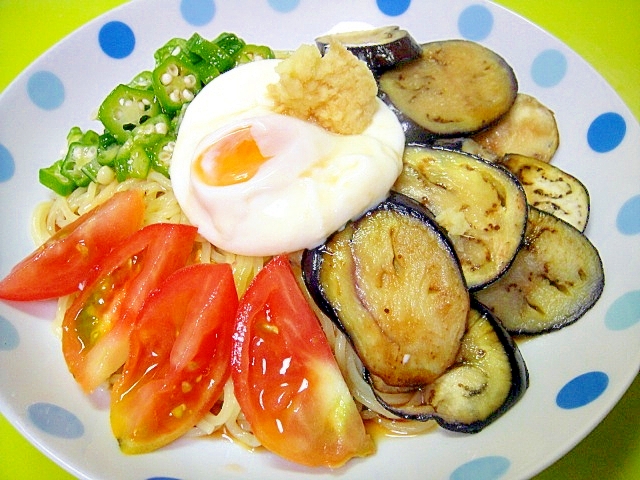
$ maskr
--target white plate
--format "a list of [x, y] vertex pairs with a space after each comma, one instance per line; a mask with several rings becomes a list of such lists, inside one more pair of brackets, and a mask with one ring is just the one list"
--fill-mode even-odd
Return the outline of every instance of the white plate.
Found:
[[[561, 145], [554, 162], [582, 180], [591, 192], [591, 218], [587, 233], [603, 257], [607, 283], [600, 301], [583, 319], [561, 331], [522, 343], [521, 348], [531, 373], [531, 387], [521, 401], [503, 417], [479, 434], [468, 436], [441, 431], [414, 438], [381, 440], [375, 456], [351, 462], [338, 471], [309, 470], [286, 462], [266, 452], [254, 453], [222, 440], [182, 440], [155, 453], [139, 456], [122, 456], [110, 432], [106, 398], [83, 396], [65, 368], [59, 343], [50, 326], [54, 304], [0, 304], [0, 411], [38, 448], [78, 477], [96, 479], [145, 479], [162, 476], [183, 479], [222, 478], [283, 479], [311, 475], [315, 478], [437, 478], [482, 480], [531, 477], [571, 449], [599, 423], [630, 385], [640, 366], [640, 256], [629, 254], [637, 249], [640, 236], [640, 133], [638, 124], [621, 100], [596, 72], [561, 42], [519, 17], [498, 6], [477, 0], [434, 0], [427, 2], [354, 0], [346, 2], [284, 0], [250, 1], [141, 0], [126, 4], [78, 30], [30, 66], [0, 97], [0, 245], [0, 275], [4, 276], [14, 264], [33, 249], [28, 223], [34, 206], [49, 194], [37, 182], [37, 170], [57, 160], [69, 127], [77, 124], [84, 128], [100, 128], [90, 120], [91, 114], [113, 86], [152, 66], [153, 51], [172, 36], [188, 36], [195, 31], [212, 38], [222, 31], [233, 31], [251, 42], [268, 44], [275, 48], [294, 48], [342, 21], [362, 21], [377, 25], [399, 24], [421, 41], [457, 37], [476, 39], [501, 54], [514, 67], [522, 91], [536, 96], [555, 111], [561, 132]], [[113, 31], [125, 33], [120, 42], [112, 43]]]

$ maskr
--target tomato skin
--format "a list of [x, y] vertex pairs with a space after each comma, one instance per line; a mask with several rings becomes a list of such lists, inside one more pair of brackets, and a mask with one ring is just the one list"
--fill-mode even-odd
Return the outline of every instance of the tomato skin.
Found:
[[129, 454], [145, 453], [161, 447], [178, 438], [191, 429], [217, 401], [230, 374], [231, 340], [238, 301], [232, 270], [229, 264], [195, 264], [183, 268], [173, 273], [158, 289], [151, 293], [130, 336], [130, 353], [120, 378], [113, 387], [111, 405], [111, 426], [122, 451]]
[[185, 265], [193, 247], [197, 229], [193, 226], [173, 224], [153, 224], [142, 228], [112, 250], [99, 264], [94, 275], [73, 302], [65, 314], [62, 325], [62, 343], [63, 353], [69, 370], [85, 392], [91, 392], [125, 363], [128, 353], [128, 338], [136, 317], [148, 295], [170, 274]]
[[0, 283], [0, 298], [5, 300], [24, 301], [41, 300], [63, 296], [76, 292], [84, 283], [94, 267], [113, 247], [141, 228], [145, 209], [142, 190], [130, 190], [117, 193], [103, 204], [88, 212], [60, 230], [41, 246], [15, 266], [7, 276]]
[[315, 315], [299, 288], [287, 257], [279, 256], [271, 260], [258, 274], [241, 300], [238, 310], [232, 357], [232, 375], [236, 397], [255, 435], [267, 449], [293, 462], [311, 466], [339, 467], [353, 457], [372, 454], [375, 447], [365, 428], [354, 401], [341, 374], [325, 335]]

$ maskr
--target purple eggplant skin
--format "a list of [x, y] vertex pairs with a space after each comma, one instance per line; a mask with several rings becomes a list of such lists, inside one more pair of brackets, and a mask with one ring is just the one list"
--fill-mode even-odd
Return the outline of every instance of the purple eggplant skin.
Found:
[[[511, 382], [509, 391], [503, 403], [485, 418], [467, 423], [460, 421], [446, 419], [441, 416], [430, 406], [425, 406], [424, 411], [414, 407], [410, 411], [402, 408], [389, 405], [376, 390], [372, 388], [373, 393], [381, 404], [390, 412], [402, 418], [409, 420], [425, 421], [434, 420], [444, 429], [456, 432], [468, 434], [478, 433], [487, 427], [507, 412], [522, 398], [529, 386], [529, 371], [520, 350], [513, 338], [502, 325], [498, 319], [481, 303], [472, 296], [471, 301], [471, 308], [477, 311], [489, 322], [503, 346], [508, 358], [511, 371]], [[370, 375], [365, 369], [364, 374], [369, 385], [374, 385]]]
[[355, 56], [366, 63], [368, 67], [376, 77], [388, 70], [415, 59], [422, 55], [422, 47], [407, 31], [395, 26], [388, 26], [369, 30], [335, 34], [323, 36], [316, 39], [316, 45], [322, 54], [326, 53], [332, 39], [339, 41]]
[[395, 115], [399, 122], [405, 135], [405, 144], [415, 144], [425, 146], [430, 146], [443, 136], [434, 133], [422, 127], [414, 121], [393, 103], [386, 92], [379, 90], [378, 92], [378, 96]]
[[[458, 150], [440, 140], [431, 145], [419, 142], [406, 144], [403, 171], [392, 188], [418, 201], [438, 218], [445, 232], [450, 226], [446, 220], [438, 217], [440, 213], [455, 205], [450, 199], [445, 202], [438, 193], [446, 191], [456, 195], [460, 207], [467, 203], [466, 210], [473, 211], [485, 206], [485, 212], [475, 218], [484, 218], [484, 229], [480, 222], [474, 222], [468, 232], [462, 235], [451, 230], [448, 234], [457, 251], [470, 291], [475, 292], [495, 282], [507, 272], [523, 242], [526, 227], [527, 211], [526, 195], [523, 186], [514, 174], [498, 163], [492, 162], [476, 154]], [[421, 177], [419, 164], [413, 162], [423, 154], [425, 158], [438, 158], [447, 160], [441, 165], [447, 166], [445, 175], [437, 168], [439, 182], [428, 180], [429, 175], [423, 177], [424, 186], [415, 177]], [[474, 201], [473, 191], [479, 192], [486, 188], [487, 192], [494, 190], [497, 208], [490, 202], [481, 202], [478, 195]], [[472, 254], [473, 250], [467, 247], [474, 244], [484, 244], [489, 255]], [[463, 164], [469, 168], [452, 168]], [[471, 174], [483, 171], [482, 175]], [[451, 180], [458, 175], [458, 181]], [[494, 188], [496, 183], [502, 188]], [[491, 228], [496, 225], [500, 228]], [[432, 164], [438, 165], [439, 161]]]
[[[331, 241], [331, 236], [325, 243], [313, 249], [308, 249], [303, 252], [301, 262], [303, 280], [312, 298], [323, 313], [349, 338], [349, 335], [341, 321], [339, 314], [324, 295], [323, 288], [319, 279], [319, 274], [324, 256], [328, 254], [327, 244]], [[418, 202], [403, 194], [396, 192], [390, 192], [389, 196], [379, 204], [369, 211], [381, 209], [394, 210], [400, 213], [414, 217], [418, 219], [440, 233], [451, 256], [459, 263], [458, 258], [453, 245], [442, 228], [435, 220], [431, 212]], [[368, 215], [366, 211], [363, 216]]]
[[458, 39], [422, 43], [423, 53], [421, 57], [389, 70], [378, 78], [379, 98], [398, 115], [409, 141], [425, 141], [432, 135], [442, 138], [469, 136], [480, 132], [495, 124], [509, 111], [517, 96], [518, 82], [513, 70], [506, 60], [496, 52], [476, 42]]

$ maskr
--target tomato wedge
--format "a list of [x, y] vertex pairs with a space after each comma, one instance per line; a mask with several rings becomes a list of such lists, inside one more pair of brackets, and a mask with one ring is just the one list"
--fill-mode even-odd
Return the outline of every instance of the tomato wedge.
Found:
[[97, 267], [96, 274], [73, 302], [65, 314], [62, 326], [62, 349], [68, 368], [85, 392], [91, 392], [124, 364], [128, 353], [128, 338], [135, 319], [148, 295], [170, 274], [185, 265], [192, 250], [197, 229], [193, 226], [174, 224], [152, 224], [136, 232], [106, 255]]
[[5, 300], [28, 301], [48, 299], [75, 293], [85, 282], [93, 267], [116, 245], [141, 228], [145, 209], [142, 190], [130, 190], [117, 193], [103, 204], [86, 213], [70, 224], [61, 229], [46, 242], [14, 267], [6, 278], [0, 281], [0, 298]]
[[238, 301], [232, 270], [229, 264], [194, 264], [176, 271], [152, 293], [143, 308], [131, 334], [129, 355], [121, 377], [113, 387], [111, 407], [111, 427], [122, 451], [129, 454], [146, 453], [168, 444], [187, 432], [213, 407], [230, 375], [231, 341]]
[[241, 300], [238, 310], [232, 357], [232, 375], [236, 397], [255, 435], [267, 449], [293, 462], [311, 466], [339, 467], [353, 457], [371, 454], [375, 448], [372, 440], [365, 431], [365, 427], [316, 316], [307, 302], [297, 283], [287, 257], [277, 255], [258, 274]]

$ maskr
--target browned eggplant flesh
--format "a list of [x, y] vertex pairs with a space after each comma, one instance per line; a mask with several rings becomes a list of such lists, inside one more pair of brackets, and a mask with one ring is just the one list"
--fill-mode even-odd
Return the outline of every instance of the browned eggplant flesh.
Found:
[[492, 151], [486, 148], [470, 137], [454, 137], [450, 138], [441, 138], [429, 143], [434, 148], [458, 151], [474, 155], [483, 159], [494, 163], [499, 161], [500, 157]]
[[455, 39], [432, 42], [422, 45], [422, 54], [418, 59], [405, 63], [382, 74], [379, 80], [379, 95], [398, 115], [409, 141], [419, 141], [437, 137], [468, 136], [484, 129], [495, 123], [508, 112], [515, 100], [518, 89], [517, 79], [510, 65], [497, 53], [475, 42]]
[[600, 296], [604, 286], [604, 274], [602, 262], [597, 250], [585, 235], [571, 225], [555, 216], [530, 206], [525, 241], [509, 270], [498, 281], [475, 294], [479, 301], [486, 305], [512, 334], [537, 334], [561, 328], [574, 322], [593, 306]]
[[358, 58], [366, 63], [371, 71], [376, 75], [410, 60], [417, 58], [423, 53], [420, 45], [406, 30], [402, 30], [397, 26], [388, 26], [368, 30], [338, 33], [323, 36], [316, 39], [316, 44], [323, 54], [329, 47], [331, 41], [338, 41]]
[[472, 300], [467, 321], [467, 325], [456, 360], [448, 370], [432, 383], [416, 390], [411, 400], [400, 403], [394, 402], [394, 396], [380, 392], [374, 388], [374, 393], [379, 402], [392, 413], [404, 419], [426, 421], [434, 419], [445, 429], [466, 433], [475, 433], [486, 427], [512, 407], [522, 396], [528, 387], [529, 379], [527, 367], [519, 349], [510, 336], [497, 319], [480, 303]]
[[554, 155], [559, 145], [559, 133], [554, 113], [533, 96], [519, 92], [514, 103], [507, 113], [495, 124], [488, 129], [477, 134], [474, 138], [477, 142], [500, 157], [510, 153], [515, 153], [529, 156], [548, 163]]
[[539, 209], [557, 216], [569, 223], [580, 231], [584, 231], [588, 221], [590, 209], [590, 198], [587, 189], [579, 180], [556, 166], [534, 158], [518, 154], [507, 154], [499, 162], [513, 173], [519, 180], [525, 191], [528, 203]]
[[469, 308], [469, 294], [455, 253], [448, 239], [421, 205], [400, 194], [391, 194], [385, 201], [329, 238], [326, 243], [303, 254], [302, 265], [304, 281], [311, 295], [323, 311], [344, 331], [367, 370], [393, 387], [418, 387], [432, 382], [451, 366], [458, 354]]
[[527, 205], [524, 190], [514, 175], [502, 167], [472, 155], [461, 152], [420, 146], [409, 146], [405, 149], [403, 170], [393, 186], [393, 190], [405, 194], [422, 204], [432, 212], [439, 225], [445, 229], [454, 246], [461, 263], [468, 287], [472, 290], [481, 288], [494, 281], [507, 270], [521, 245], [526, 227]]

